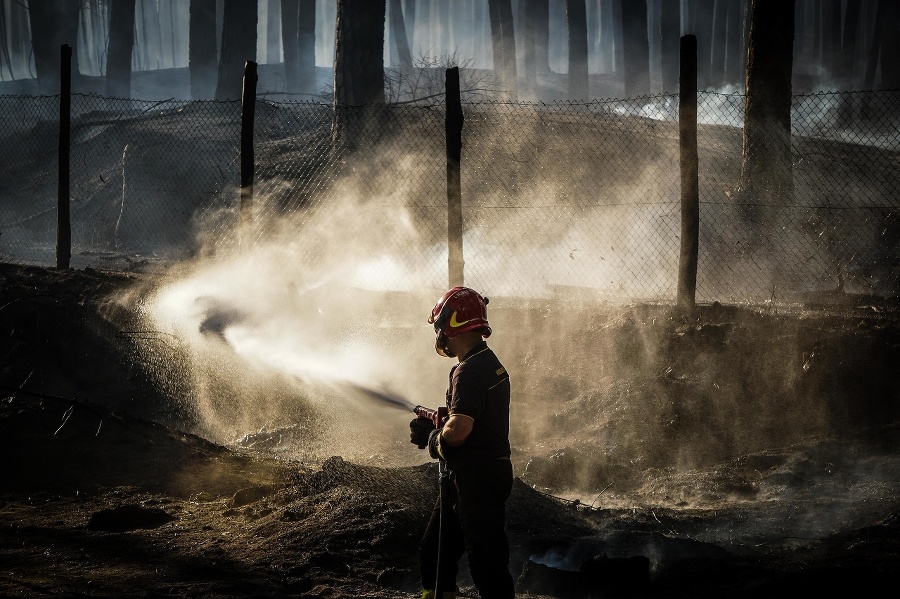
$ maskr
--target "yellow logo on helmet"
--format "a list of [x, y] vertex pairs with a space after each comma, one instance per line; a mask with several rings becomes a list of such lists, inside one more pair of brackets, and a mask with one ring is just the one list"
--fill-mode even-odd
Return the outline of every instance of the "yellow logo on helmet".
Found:
[[449, 327], [456, 328], [462, 326], [471, 321], [467, 320], [459, 323], [456, 319], [457, 315], [457, 311], [454, 311], [451, 316], [449, 323]]

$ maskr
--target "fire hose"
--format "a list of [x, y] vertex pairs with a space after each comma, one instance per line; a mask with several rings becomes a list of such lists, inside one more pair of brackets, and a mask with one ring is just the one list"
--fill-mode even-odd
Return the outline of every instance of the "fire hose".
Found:
[[[449, 497], [449, 472], [444, 458], [439, 458], [439, 517], [436, 576], [435, 581], [435, 598], [442, 598], [444, 592], [442, 576], [442, 558], [445, 554], [443, 545], [444, 541], [445, 515], [449, 507], [448, 503]], [[418, 405], [414, 407], [414, 412], [418, 417], [431, 420], [437, 429], [442, 428], [449, 415], [448, 409], [444, 406], [434, 410]], [[426, 446], [420, 446], [421, 450]]]

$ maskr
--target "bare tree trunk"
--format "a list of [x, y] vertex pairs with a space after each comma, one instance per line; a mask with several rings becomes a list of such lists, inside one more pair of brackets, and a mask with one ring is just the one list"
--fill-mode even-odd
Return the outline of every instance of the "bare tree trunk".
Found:
[[256, 0], [225, 0], [222, 39], [222, 48], [219, 62], [218, 79], [215, 96], [217, 100], [240, 100], [242, 92], [245, 61], [256, 61], [258, 4]]
[[[900, 89], [900, 0], [881, 0], [885, 3], [883, 25], [884, 31], [882, 35], [881, 89]], [[885, 60], [885, 56], [890, 58]]]
[[720, 88], [724, 85], [726, 77], [725, 68], [725, 61], [727, 54], [727, 15], [728, 9], [727, 5], [730, 0], [715, 0], [712, 18], [712, 50], [710, 68], [710, 83], [711, 87], [716, 89]]
[[431, 37], [431, 21], [430, 0], [425, 0], [419, 3], [418, 18], [420, 24], [417, 28], [417, 39], [418, 47], [423, 57], [432, 56], [433, 45], [433, 41]]
[[162, 68], [161, 57], [161, 52], [162, 48], [160, 23], [158, 5], [155, 0], [140, 0], [142, 14], [141, 21], [144, 27], [145, 57], [145, 69], [149, 70]]
[[317, 84], [316, 73], [316, 53], [315, 55], [317, 13], [315, 0], [299, 0], [298, 11], [298, 32], [297, 36], [298, 54], [298, 83], [300, 92], [310, 94], [315, 93]]
[[409, 43], [407, 38], [404, 17], [401, 4], [401, 0], [390, 0], [390, 28], [391, 34], [399, 59], [400, 68], [404, 70], [408, 70], [412, 68], [413, 63]]
[[625, 65], [624, 72], [625, 96], [632, 97], [647, 95], [650, 91], [649, 72], [649, 45], [647, 27], [647, 8], [645, 0], [622, 0], [622, 21]]
[[281, 0], [281, 35], [283, 50], [283, 57], [285, 84], [285, 93], [294, 94], [300, 92], [299, 79], [299, 42], [298, 38], [299, 16], [299, 0]]
[[569, 98], [575, 100], [587, 100], [589, 96], [589, 88], [587, 30], [587, 21], [585, 0], [566, 0], [566, 10], [568, 30], [568, 86]]
[[877, 0], [872, 27], [872, 33], [869, 53], [864, 76], [864, 89], [869, 90], [874, 89], [875, 76], [877, 67], [882, 53], [882, 38], [884, 30], [883, 25], [887, 0]]
[[[744, 201], [757, 206], [785, 206], [791, 203], [793, 196], [793, 172], [791, 156], [791, 85], [793, 50], [795, 0], [750, 0], [750, 23], [742, 157], [741, 186]], [[761, 235], [769, 232], [757, 231]]]
[[214, 96], [215, 89], [217, 56], [216, 41], [216, 0], [190, 0], [189, 31], [189, 68], [191, 92], [191, 97], [195, 99], [208, 99]]
[[697, 36], [698, 54], [698, 87], [701, 91], [710, 88], [712, 84], [713, 33], [715, 0], [694, 0], [692, 13], [693, 33]]
[[534, 28], [533, 32], [535, 48], [535, 68], [538, 73], [546, 73], [550, 71], [549, 60], [549, 0], [528, 0], [532, 3], [533, 17], [532, 23]]
[[843, 26], [841, 45], [841, 54], [838, 66], [838, 77], [843, 85], [852, 88], [853, 84], [854, 66], [856, 63], [856, 58], [857, 36], [859, 28], [860, 18], [860, 2], [851, 1], [847, 3]]
[[660, 30], [661, 46], [661, 76], [663, 93], [673, 93], [678, 90], [679, 82], [679, 54], [681, 25], [680, 2], [662, 0], [661, 5]]
[[[385, 103], [384, 88], [383, 48], [384, 42], [384, 24], [386, 9], [385, 0], [338, 0], [337, 7], [335, 63], [334, 74], [334, 105], [339, 106], [359, 106]], [[382, 23], [381, 28], [376, 25]]]
[[728, 0], [726, 23], [727, 35], [727, 43], [725, 63], [725, 83], [729, 85], [737, 85], [742, 83], [745, 63], [745, 55], [743, 51], [743, 0]]
[[524, 84], [527, 94], [536, 95], [537, 89], [536, 44], [536, 35], [535, 25], [537, 4], [536, 0], [520, 0], [520, 32], [523, 49]]
[[105, 92], [107, 96], [122, 98], [131, 98], [131, 78], [132, 56], [134, 44], [135, 0], [120, 0], [111, 4], [110, 9], [110, 27], [105, 86]]
[[32, 36], [32, 44], [40, 94], [55, 94], [59, 92], [60, 62], [60, 47], [65, 44], [72, 47], [72, 71], [73, 89], [78, 78], [77, 41], [79, 3], [62, 0], [29, 0], [29, 17]]
[[404, 0], [404, 18], [406, 26], [406, 31], [408, 42], [411, 52], [415, 47], [416, 38], [415, 37], [416, 30], [415, 26], [416, 22], [416, 10], [417, 0]]
[[491, 25], [494, 69], [502, 89], [508, 99], [515, 101], [517, 97], [517, 82], [516, 51], [511, 0], [488, 0]]
[[280, 38], [281, 19], [280, 8], [280, 0], [268, 0], [267, 5], [266, 38], [266, 64], [276, 64], [281, 62], [280, 52], [282, 44]]

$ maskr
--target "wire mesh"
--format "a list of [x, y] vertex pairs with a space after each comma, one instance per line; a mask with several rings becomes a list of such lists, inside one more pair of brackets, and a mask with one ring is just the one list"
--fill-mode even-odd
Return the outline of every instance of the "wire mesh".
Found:
[[[255, 119], [255, 174], [250, 223], [240, 221], [240, 102], [141, 101], [75, 94], [72, 99], [71, 198], [74, 267], [135, 268], [209, 252], [240, 251], [263, 244], [279, 245], [284, 263], [345, 279], [349, 284], [391, 289], [442, 288], [447, 282], [446, 160], [443, 104], [397, 104], [353, 108], [318, 103], [257, 101]], [[663, 96], [587, 102], [465, 104], [461, 169], [466, 283], [495, 295], [552, 296], [610, 301], [674, 301], [678, 275], [680, 212], [678, 96]], [[703, 92], [698, 95], [700, 199], [700, 236], [697, 299], [702, 302], [794, 302], [853, 294], [896, 298], [900, 284], [900, 184], [897, 177], [900, 123], [900, 91], [809, 94], [793, 98], [789, 137], [744, 135], [745, 96]], [[59, 97], [0, 97], [0, 236], [0, 260], [52, 266], [55, 257]], [[764, 169], [751, 178], [753, 152], [763, 158]]]

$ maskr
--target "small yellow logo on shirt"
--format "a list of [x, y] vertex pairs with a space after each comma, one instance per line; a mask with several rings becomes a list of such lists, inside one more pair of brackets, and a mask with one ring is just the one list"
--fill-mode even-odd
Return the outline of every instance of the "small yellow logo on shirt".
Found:
[[505, 367], [501, 367], [495, 371], [496, 375], [498, 375], [498, 376], [503, 374], [507, 372], [506, 371]]

